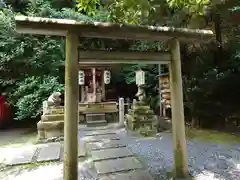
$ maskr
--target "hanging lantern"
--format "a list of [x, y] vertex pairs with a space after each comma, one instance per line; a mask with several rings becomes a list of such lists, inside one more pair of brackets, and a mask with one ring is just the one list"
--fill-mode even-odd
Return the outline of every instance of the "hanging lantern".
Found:
[[84, 83], [85, 76], [84, 71], [80, 70], [79, 73], [79, 85], [84, 85], [85, 81]]
[[106, 70], [104, 72], [104, 82], [105, 84], [109, 84], [110, 82], [111, 76], [110, 71]]
[[137, 70], [136, 73], [136, 85], [144, 85], [145, 83], [145, 72], [142, 70]]

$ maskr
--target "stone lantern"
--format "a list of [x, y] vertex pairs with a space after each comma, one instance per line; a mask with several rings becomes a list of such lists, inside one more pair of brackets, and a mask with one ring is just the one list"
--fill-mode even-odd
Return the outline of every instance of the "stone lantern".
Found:
[[128, 129], [132, 130], [136, 130], [141, 133], [140, 134], [144, 135], [155, 134], [157, 131], [156, 127], [157, 117], [154, 113], [154, 112], [149, 105], [145, 99], [146, 99], [146, 95], [144, 90], [145, 82], [145, 72], [141, 69], [136, 71], [136, 84], [138, 87], [138, 91], [136, 95], [138, 97], [139, 101], [134, 100], [133, 103], [132, 107], [128, 112], [125, 117], [126, 117], [127, 125]]

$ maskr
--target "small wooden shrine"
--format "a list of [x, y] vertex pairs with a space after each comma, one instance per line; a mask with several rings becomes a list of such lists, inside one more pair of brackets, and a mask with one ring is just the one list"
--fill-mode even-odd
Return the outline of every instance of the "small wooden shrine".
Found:
[[[91, 103], [102, 102], [106, 100], [105, 97], [106, 99], [105, 93], [106, 93], [105, 89], [105, 85], [110, 83], [110, 72], [109, 68], [105, 67], [94, 67], [84, 66], [80, 66], [79, 75], [79, 82], [80, 88], [79, 99], [81, 103], [87, 102]], [[107, 76], [108, 74], [108, 77], [105, 77]]]
[[117, 107], [117, 103], [113, 101], [108, 101], [106, 98], [106, 85], [110, 84], [111, 78], [111, 66], [106, 64], [105, 65], [101, 65], [95, 64], [94, 66], [90, 64], [79, 64], [79, 87], [80, 85], [79, 92], [79, 105], [80, 117], [80, 121], [87, 121], [87, 125], [103, 125], [107, 123], [105, 114], [110, 114], [112, 115], [118, 111]]

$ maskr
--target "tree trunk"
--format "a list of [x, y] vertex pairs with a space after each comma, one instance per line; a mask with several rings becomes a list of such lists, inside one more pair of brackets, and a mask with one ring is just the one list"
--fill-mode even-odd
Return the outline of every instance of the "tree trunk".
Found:
[[215, 58], [215, 63], [219, 66], [223, 66], [221, 65], [225, 62], [222, 62], [222, 54], [223, 56], [222, 49], [222, 40], [221, 23], [221, 17], [219, 13], [215, 10], [213, 16], [214, 26], [214, 30], [216, 35], [217, 51]]
[[198, 122], [200, 122], [198, 118], [194, 116], [192, 116], [191, 125], [191, 127], [195, 128], [199, 128], [200, 127], [200, 123]]

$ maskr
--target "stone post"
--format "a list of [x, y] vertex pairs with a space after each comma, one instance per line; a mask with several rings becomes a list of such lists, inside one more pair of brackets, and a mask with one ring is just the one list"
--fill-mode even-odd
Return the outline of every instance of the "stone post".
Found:
[[135, 109], [137, 102], [136, 98], [135, 100], [134, 98], [132, 104], [132, 109]]
[[85, 94], [84, 85], [82, 85], [80, 86], [81, 90], [81, 102], [83, 103], [85, 100]]
[[79, 44], [78, 40], [78, 36], [69, 32], [68, 32], [66, 36], [66, 49], [65, 72], [65, 92], [64, 115], [64, 180], [78, 180], [78, 117], [79, 119], [78, 110], [79, 93], [78, 74], [78, 70], [79, 66], [78, 61], [78, 48]]
[[102, 92], [101, 91], [102, 94], [102, 101], [105, 101], [106, 100], [106, 96], [105, 92], [106, 94], [105, 89], [104, 76], [102, 72], [102, 76], [101, 79], [102, 77], [101, 84], [102, 88], [101, 86]]
[[43, 109], [43, 115], [47, 114], [48, 112], [48, 101], [47, 100], [43, 101], [43, 105], [42, 103], [43, 107], [42, 105]]
[[119, 125], [124, 126], [124, 98], [119, 98]]
[[93, 93], [92, 96], [93, 94], [93, 102], [95, 103], [97, 99], [96, 94], [97, 93], [96, 90], [96, 68], [92, 68], [92, 74], [93, 78], [92, 76], [93, 80], [92, 78]]
[[174, 157], [176, 176], [178, 178], [187, 178], [188, 176], [187, 156], [186, 147], [185, 126], [184, 119], [183, 98], [182, 82], [181, 69], [180, 46], [179, 42], [177, 39], [173, 39], [170, 43], [170, 50], [172, 55], [172, 59], [171, 61], [169, 70], [170, 74], [170, 90], [171, 94], [172, 112], [172, 127], [173, 139]]

